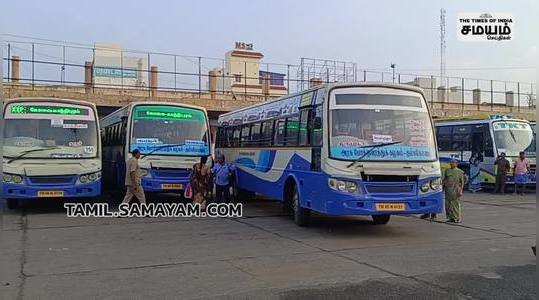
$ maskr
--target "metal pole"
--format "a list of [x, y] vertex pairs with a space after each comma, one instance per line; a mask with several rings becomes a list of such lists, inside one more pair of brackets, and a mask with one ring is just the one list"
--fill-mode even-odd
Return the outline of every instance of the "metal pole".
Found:
[[490, 83], [491, 83], [490, 86], [491, 102], [491, 111], [493, 111], [493, 103], [494, 105], [493, 98], [493, 80], [491, 80]]
[[464, 100], [465, 93], [463, 92], [465, 91], [464, 88], [465, 82], [464, 78], [461, 78], [461, 100], [462, 106], [461, 104], [462, 108], [462, 116], [464, 116], [465, 103]]
[[246, 99], [247, 93], [247, 68], [246, 66], [247, 62], [244, 62], [244, 99]]
[[399, 72], [398, 77], [398, 82], [400, 85], [401, 81], [401, 75]]
[[65, 49], [66, 51], [65, 45], [62, 46], [62, 50], [63, 64], [61, 70], [61, 84], [64, 85], [65, 75], [65, 71], [66, 57]]
[[124, 87], [124, 76], [123, 59], [123, 50], [120, 51], [121, 57], [120, 56], [121, 64], [121, 87], [123, 93]]
[[329, 83], [329, 68], [326, 67], [326, 83]]
[[434, 100], [434, 84], [433, 79], [434, 81], [434, 76], [431, 75], [430, 85], [431, 85], [430, 91], [431, 97], [431, 107], [433, 110]]
[[534, 98], [532, 96], [534, 95], [533, 84], [532, 82], [530, 85], [530, 89], [529, 102], [528, 104], [529, 108], [533, 108], [534, 102]]
[[222, 66], [223, 66], [222, 70], [221, 74], [222, 72], [222, 92], [224, 96], [225, 93], [225, 69], [226, 67], [225, 62], [226, 64], [225, 60], [222, 60]]
[[290, 65], [287, 64], [287, 94], [290, 94]]
[[32, 90], [34, 90], [34, 86], [35, 82], [34, 83], [35, 76], [34, 78], [35, 74], [35, 67], [34, 63], [35, 57], [34, 47], [34, 43], [32, 43], [32, 68], [31, 66], [32, 74]]
[[92, 74], [91, 76], [92, 80], [91, 81], [92, 93], [95, 92], [95, 80], [94, 76], [95, 62], [95, 47], [93, 47], [92, 50], [92, 71], [91, 69]]
[[174, 55], [174, 89], [176, 92], [177, 88], [177, 57], [178, 56]]
[[201, 96], [201, 91], [202, 93], [201, 88], [201, 58], [199, 55], [198, 60], [198, 91], [199, 99]]
[[151, 63], [150, 58], [151, 60], [150, 54], [148, 51], [147, 56], [147, 79], [148, 85], [147, 83], [148, 89], [148, 97], [151, 98], [151, 85], [153, 85], [154, 84], [150, 84], [151, 74], [151, 66], [150, 68]]
[[366, 82], [366, 70], [364, 70], [363, 73], [363, 82]]
[[10, 74], [11, 68], [11, 47], [10, 43], [8, 43], [7, 54], [7, 78], [10, 82], [11, 80], [11, 72]]
[[520, 111], [520, 82], [517, 82], [517, 100], [518, 98], [517, 102], [518, 100], [517, 109], [519, 113]]

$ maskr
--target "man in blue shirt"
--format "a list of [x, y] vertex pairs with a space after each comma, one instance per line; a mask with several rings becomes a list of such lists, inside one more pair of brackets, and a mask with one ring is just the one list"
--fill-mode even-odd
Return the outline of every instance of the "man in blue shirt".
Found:
[[233, 177], [235, 170], [235, 166], [225, 163], [225, 158], [223, 154], [219, 154], [217, 158], [217, 162], [212, 169], [212, 172], [214, 176], [214, 180], [216, 188], [216, 203], [225, 203], [230, 201], [230, 190], [229, 192], [232, 177]]

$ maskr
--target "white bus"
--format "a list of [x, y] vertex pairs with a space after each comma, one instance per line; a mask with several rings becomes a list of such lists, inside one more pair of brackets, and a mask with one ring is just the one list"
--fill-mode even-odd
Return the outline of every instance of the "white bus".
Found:
[[219, 117], [216, 150], [217, 154], [224, 154], [227, 160], [235, 163], [237, 167], [235, 187], [241, 193], [248, 195], [254, 192], [280, 201], [293, 212], [295, 222], [299, 225], [307, 224], [310, 211], [331, 215], [370, 215], [375, 224], [386, 224], [392, 214], [410, 214], [441, 213], [443, 206], [440, 166], [437, 155], [433, 124], [422, 90], [408, 85], [372, 83], [324, 85], [299, 93], [225, 114]]
[[135, 149], [140, 150], [142, 157], [139, 163], [143, 173], [142, 184], [145, 192], [163, 192], [183, 190], [189, 181], [191, 168], [195, 163], [200, 161], [200, 156], [209, 156], [211, 144], [208, 118], [205, 108], [190, 105], [165, 102], [151, 102], [134, 102], [102, 118], [101, 136], [103, 144], [103, 156], [104, 182], [106, 187], [117, 190], [124, 187], [126, 161], [131, 157], [130, 152]]
[[[531, 169], [529, 183], [535, 185], [535, 177], [536, 161], [534, 132], [528, 121], [494, 114], [487, 119], [477, 120], [452, 120], [436, 122], [436, 132], [441, 164], [444, 169], [450, 159], [454, 158], [460, 160], [460, 167], [468, 172], [471, 158], [479, 155], [483, 160], [479, 163], [480, 171], [480, 180], [485, 187], [495, 184], [495, 160], [500, 153], [504, 152], [512, 167], [520, 151], [525, 151], [530, 161]], [[508, 175], [507, 183], [514, 183], [512, 171]]]
[[7, 100], [5, 105], [4, 114], [5, 123], [3, 135], [4, 140], [3, 151], [3, 184], [2, 193], [7, 202], [9, 208], [15, 208], [21, 200], [33, 200], [44, 197], [95, 197], [101, 194], [101, 148], [99, 136], [99, 127], [96, 109], [94, 104], [88, 102], [64, 99], [44, 98], [18, 98]]

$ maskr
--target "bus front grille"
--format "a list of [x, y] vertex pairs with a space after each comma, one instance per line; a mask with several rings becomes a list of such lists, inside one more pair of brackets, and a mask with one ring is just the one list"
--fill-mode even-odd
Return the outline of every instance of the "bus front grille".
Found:
[[410, 184], [394, 185], [384, 185], [369, 184], [365, 185], [365, 186], [367, 193], [384, 194], [406, 193], [410, 193], [414, 192], [414, 185]]
[[73, 176], [30, 176], [29, 179], [30, 183], [35, 184], [45, 184], [43, 185], [50, 184], [69, 184], [74, 182], [75, 177]]
[[185, 178], [190, 176], [190, 170], [184, 169], [152, 169], [152, 176], [158, 178]]

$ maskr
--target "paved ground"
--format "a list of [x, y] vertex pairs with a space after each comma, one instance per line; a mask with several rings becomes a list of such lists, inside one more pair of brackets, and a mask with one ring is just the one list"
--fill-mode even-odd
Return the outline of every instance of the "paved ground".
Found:
[[536, 238], [536, 204], [535, 193], [522, 197], [465, 194], [464, 223], [460, 225], [426, 221], [413, 217], [395, 217], [386, 226], [373, 226], [367, 218], [337, 219], [316, 218], [310, 228], [297, 227], [283, 215], [277, 205], [264, 200], [248, 203], [243, 219], [92, 219], [86, 218], [66, 219], [60, 204], [47, 202], [12, 211], [3, 208], [0, 257], [0, 299], [66, 298], [132, 298], [136, 296], [190, 298], [266, 298], [309, 299], [341, 297], [351, 299], [365, 298], [388, 299], [462, 299], [536, 299], [535, 280], [536, 261], [530, 249]]

